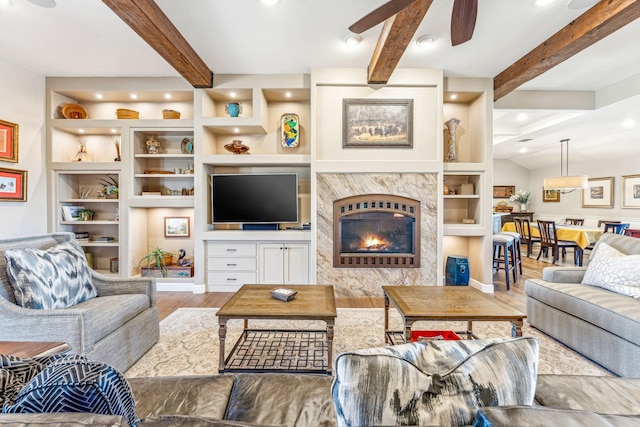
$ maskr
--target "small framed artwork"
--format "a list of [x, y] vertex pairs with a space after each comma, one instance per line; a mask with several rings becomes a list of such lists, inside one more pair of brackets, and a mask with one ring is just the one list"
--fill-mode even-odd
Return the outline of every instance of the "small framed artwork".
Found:
[[0, 160], [4, 161], [18, 163], [18, 125], [6, 121], [0, 120]]
[[588, 179], [588, 187], [582, 190], [582, 207], [607, 208], [613, 208], [613, 177], [604, 177], [602, 178], [592, 178]]
[[11, 169], [0, 168], [0, 201], [12, 201], [23, 202], [27, 201], [27, 171]]
[[62, 206], [62, 209], [63, 221], [79, 221], [80, 219], [80, 211], [84, 210], [86, 208], [83, 206], [78, 206], [74, 205], [72, 206]]
[[544, 189], [543, 187], [543, 202], [559, 202], [560, 200], [560, 191], [556, 189]]
[[164, 217], [165, 233], [165, 237], [190, 237], [189, 217]]
[[515, 186], [493, 186], [493, 198], [496, 199], [507, 199], [511, 197], [515, 192]]
[[640, 175], [629, 175], [627, 176], [622, 176], [622, 208], [640, 208]]
[[342, 125], [343, 135], [343, 148], [357, 148], [361, 147], [374, 148], [413, 148], [413, 99], [364, 99], [348, 98], [343, 100], [343, 121]]

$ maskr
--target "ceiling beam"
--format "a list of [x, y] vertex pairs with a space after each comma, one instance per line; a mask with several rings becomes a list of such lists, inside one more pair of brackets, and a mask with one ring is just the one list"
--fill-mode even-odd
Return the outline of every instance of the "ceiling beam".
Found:
[[602, 0], [587, 11], [528, 53], [499, 74], [494, 79], [494, 101], [500, 99], [520, 86], [545, 72], [640, 17], [640, 0]]
[[153, 0], [103, 0], [104, 3], [126, 23], [158, 53], [194, 87], [213, 87], [213, 73]]
[[397, 65], [428, 10], [434, 0], [417, 0], [416, 2], [407, 7], [397, 14], [386, 20], [379, 38], [368, 68], [368, 84], [386, 84]]

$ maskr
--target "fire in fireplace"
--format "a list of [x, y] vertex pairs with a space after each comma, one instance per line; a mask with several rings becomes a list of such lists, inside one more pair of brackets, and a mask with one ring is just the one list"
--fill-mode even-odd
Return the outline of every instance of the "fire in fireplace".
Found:
[[419, 267], [419, 235], [420, 201], [392, 195], [362, 195], [334, 201], [334, 266], [352, 268], [365, 267], [410, 268]]

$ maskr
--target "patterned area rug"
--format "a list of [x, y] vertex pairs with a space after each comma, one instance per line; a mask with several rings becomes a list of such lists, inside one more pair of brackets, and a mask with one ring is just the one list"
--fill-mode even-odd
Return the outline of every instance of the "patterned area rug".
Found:
[[[218, 374], [219, 343], [216, 313], [217, 309], [207, 308], [180, 308], [160, 323], [160, 341], [124, 374], [128, 377]], [[384, 346], [384, 310], [380, 308], [368, 309], [339, 309], [334, 332], [334, 344], [333, 355], [334, 359], [339, 353], [360, 348]], [[537, 337], [540, 343], [539, 374], [557, 374], [611, 376], [609, 372], [525, 323], [523, 335]], [[257, 329], [325, 329], [324, 322], [300, 321], [277, 321], [255, 320], [249, 322], [249, 327]], [[473, 326], [474, 332], [479, 338], [490, 338], [511, 335], [511, 326], [510, 322], [475, 322]], [[463, 331], [466, 327], [466, 322], [422, 322], [414, 324], [413, 329], [448, 330]], [[232, 320], [227, 323], [228, 329], [226, 343], [227, 355], [242, 332], [243, 324], [242, 320]], [[402, 330], [401, 317], [393, 308], [390, 312], [390, 327], [395, 330]]]

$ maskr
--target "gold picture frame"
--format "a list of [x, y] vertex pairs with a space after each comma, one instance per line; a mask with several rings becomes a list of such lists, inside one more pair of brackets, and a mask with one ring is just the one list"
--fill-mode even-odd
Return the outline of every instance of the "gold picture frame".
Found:
[[166, 238], [175, 237], [190, 237], [190, 217], [164, 217], [164, 234]]
[[0, 201], [6, 201], [27, 202], [27, 171], [20, 170], [0, 168]]
[[621, 208], [640, 208], [640, 175], [628, 175], [626, 176], [622, 176], [621, 193], [622, 191], [622, 201]]
[[582, 190], [582, 208], [613, 208], [613, 187], [614, 177], [602, 177], [600, 178], [588, 178], [588, 187]]
[[555, 189], [547, 189], [543, 188], [542, 190], [543, 194], [543, 199], [542, 197], [543, 202], [560, 202], [560, 196], [561, 194], [559, 190]]
[[510, 198], [514, 193], [515, 195], [515, 186], [493, 186], [493, 198], [496, 199], [506, 199]]
[[343, 148], [413, 148], [413, 99], [368, 99], [346, 98], [343, 101], [342, 112]]
[[18, 124], [13, 123], [2, 120], [0, 120], [0, 160], [3, 161], [17, 163], [18, 161], [18, 136], [19, 128]]

